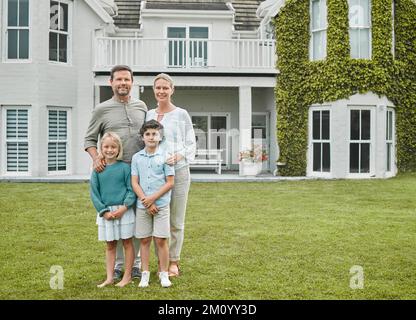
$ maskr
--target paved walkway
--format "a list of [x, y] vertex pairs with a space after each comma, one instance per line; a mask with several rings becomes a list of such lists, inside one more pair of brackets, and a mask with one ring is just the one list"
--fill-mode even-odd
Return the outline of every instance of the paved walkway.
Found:
[[[191, 172], [191, 176], [192, 182], [267, 182], [288, 181], [286, 180], [294, 181], [312, 179], [307, 177], [288, 177], [274, 176], [270, 173], [261, 174], [257, 176], [239, 176], [237, 171], [226, 171], [221, 174], [211, 173], [208, 171], [207, 173], [195, 172]], [[89, 176], [81, 176], [69, 175], [67, 176], [59, 176], [37, 177], [0, 177], [0, 182], [28, 182], [35, 183], [72, 183], [89, 182]]]

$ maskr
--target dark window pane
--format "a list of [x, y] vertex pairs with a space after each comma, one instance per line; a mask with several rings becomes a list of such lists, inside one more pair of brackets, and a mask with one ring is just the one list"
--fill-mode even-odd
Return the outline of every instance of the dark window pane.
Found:
[[351, 110], [351, 119], [350, 138], [352, 140], [359, 140], [360, 136], [359, 137], [360, 119], [360, 111], [358, 110]]
[[321, 143], [314, 143], [313, 146], [313, 171], [321, 171]]
[[223, 129], [224, 131], [226, 128], [226, 117], [220, 116], [212, 116], [211, 119], [211, 129], [215, 129], [219, 131], [219, 130]]
[[17, 50], [18, 46], [18, 30], [9, 30], [8, 33], [8, 56], [7, 54], [8, 59], [16, 59], [18, 58], [18, 54]]
[[60, 30], [64, 31], [68, 31], [68, 4], [61, 3], [60, 20]]
[[330, 144], [328, 143], [323, 143], [322, 165], [322, 171], [326, 172], [330, 172]]
[[360, 172], [363, 173], [369, 173], [370, 165], [370, 144], [368, 143], [362, 143], [361, 146], [361, 168]]
[[58, 54], [57, 56], [58, 48], [58, 34], [56, 33], [50, 32], [49, 35], [49, 60], [52, 61], [58, 61]]
[[393, 115], [392, 111], [388, 111], [387, 114], [387, 140], [392, 140], [393, 136], [393, 119]]
[[330, 138], [330, 117], [329, 119], [330, 112], [328, 111], [322, 111], [322, 139], [329, 140]]
[[63, 34], [60, 34], [59, 37], [59, 61], [62, 62], [67, 62], [67, 35]]
[[185, 38], [186, 36], [186, 29], [181, 27], [169, 27], [168, 30], [168, 38]]
[[190, 27], [189, 30], [189, 37], [192, 38], [208, 39], [208, 28], [206, 27]]
[[50, 4], [50, 29], [54, 30], [58, 30], [59, 28], [59, 6], [58, 2], [54, 1], [51, 1]]
[[8, 0], [8, 26], [18, 26], [18, 0]]
[[27, 0], [20, 0], [19, 11], [19, 26], [29, 26], [29, 1]]
[[370, 135], [370, 126], [371, 128], [370, 121], [370, 110], [362, 110], [361, 113], [361, 140], [368, 140], [371, 138]]
[[320, 123], [321, 125], [320, 116], [320, 111], [313, 111], [312, 127], [313, 139], [318, 140], [320, 139]]
[[29, 57], [29, 30], [19, 30], [19, 59], [28, 59]]
[[357, 143], [351, 143], [350, 146], [350, 173], [358, 173], [359, 171], [359, 144]]
[[391, 148], [392, 144], [388, 143], [387, 144], [387, 156], [386, 171], [389, 172], [391, 171]]

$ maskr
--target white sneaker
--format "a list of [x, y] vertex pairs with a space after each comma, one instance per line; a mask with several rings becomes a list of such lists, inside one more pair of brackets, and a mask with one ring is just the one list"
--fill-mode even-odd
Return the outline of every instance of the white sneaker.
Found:
[[139, 287], [147, 287], [149, 286], [150, 272], [148, 271], [143, 271], [141, 275], [141, 280], [138, 286]]
[[169, 279], [168, 272], [160, 272], [159, 275], [160, 282], [162, 287], [170, 287], [172, 284], [170, 280]]

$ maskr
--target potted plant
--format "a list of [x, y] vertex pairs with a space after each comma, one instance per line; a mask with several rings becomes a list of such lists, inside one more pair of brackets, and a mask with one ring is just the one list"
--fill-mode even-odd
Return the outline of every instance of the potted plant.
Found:
[[241, 174], [250, 176], [251, 175], [256, 175], [260, 173], [262, 169], [262, 162], [268, 160], [268, 156], [266, 150], [259, 144], [255, 144], [251, 149], [240, 151], [239, 156], [239, 160], [241, 164], [242, 168]]

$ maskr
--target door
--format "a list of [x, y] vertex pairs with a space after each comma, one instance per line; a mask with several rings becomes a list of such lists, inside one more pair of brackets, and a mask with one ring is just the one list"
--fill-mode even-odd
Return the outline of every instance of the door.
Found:
[[265, 151], [268, 156], [268, 160], [267, 160], [262, 163], [262, 170], [266, 172], [269, 168], [270, 151], [269, 150], [269, 113], [257, 113], [253, 112], [252, 117], [252, 132], [251, 136], [253, 145], [261, 145], [263, 150]]

